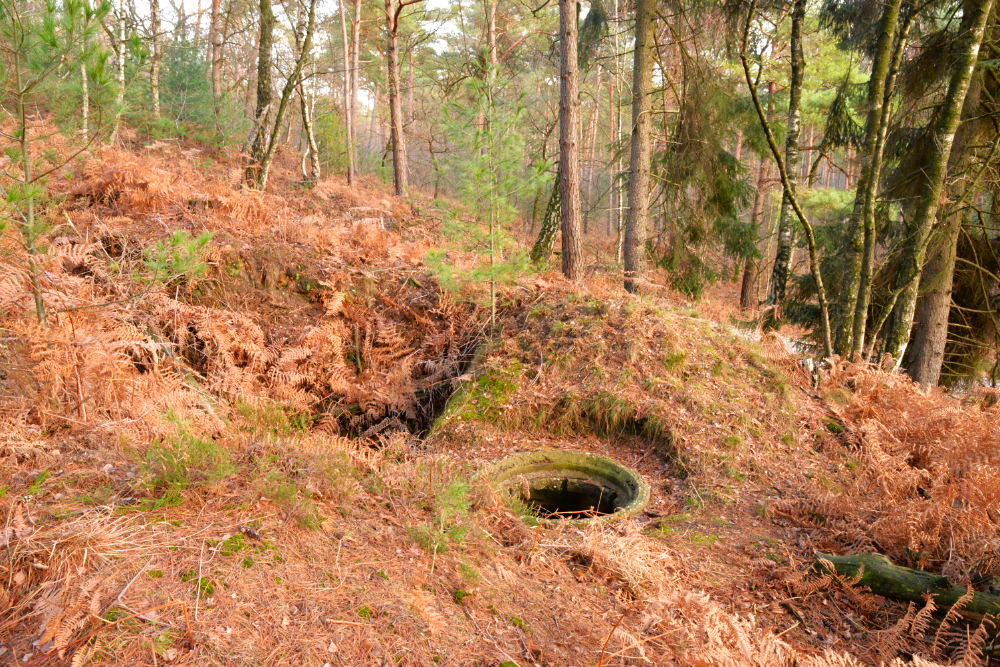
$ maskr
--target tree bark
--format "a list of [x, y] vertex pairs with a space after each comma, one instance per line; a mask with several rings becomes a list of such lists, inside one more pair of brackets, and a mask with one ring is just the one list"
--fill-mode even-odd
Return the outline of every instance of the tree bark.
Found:
[[885, 89], [878, 134], [876, 140], [874, 162], [878, 169], [873, 169], [868, 185], [863, 219], [864, 225], [864, 254], [861, 267], [861, 275], [854, 317], [852, 339], [852, 356], [862, 355], [864, 351], [867, 325], [875, 266], [876, 232], [875, 208], [886, 140], [891, 112], [891, 100], [894, 93], [896, 79], [900, 68], [914, 16], [911, 11], [900, 28]]
[[582, 260], [581, 237], [580, 162], [579, 129], [579, 73], [577, 51], [578, 31], [577, 0], [559, 0], [561, 54], [560, 67], [560, 160], [559, 179], [560, 201], [560, 219], [562, 235], [562, 272], [568, 279], [575, 280], [581, 278]]
[[[257, 99], [258, 69], [251, 67], [248, 81], [246, 86], [245, 109], [245, 116], [257, 119], [255, 111]], [[251, 53], [259, 52], [260, 36], [259, 26], [257, 32], [255, 30], [253, 47]], [[253, 139], [253, 134], [252, 132], [246, 145], [249, 147]]]
[[[926, 386], [939, 384], [945, 353], [952, 302], [952, 291], [958, 242], [962, 229], [962, 212], [951, 207], [950, 215], [933, 232], [929, 247], [930, 256], [922, 271], [910, 343], [904, 356], [903, 365], [914, 380]], [[970, 161], [969, 146], [977, 142], [977, 133], [982, 126], [978, 122], [983, 116], [980, 101], [983, 88], [983, 75], [974, 73], [963, 104], [962, 121], [957, 130], [947, 171], [961, 173]], [[993, 125], [989, 123], [987, 131], [992, 133]], [[987, 157], [983, 169], [990, 162]]]
[[[748, 257], [745, 262], [741, 285], [740, 306], [741, 310], [751, 310], [757, 308], [757, 284], [760, 271], [760, 257]], [[751, 213], [751, 225], [755, 237], [759, 236], [759, 228], [762, 216], [764, 204], [767, 194], [767, 168], [769, 163], [765, 156], [762, 156], [758, 167], [757, 178], [757, 187]]]
[[530, 253], [530, 258], [534, 263], [538, 264], [546, 260], [551, 255], [556, 233], [559, 227], [560, 193], [560, 184], [559, 165], [557, 165], [557, 172], [536, 241]]
[[301, 44], [293, 69], [289, 74], [280, 96], [275, 114], [274, 123], [264, 151], [260, 158], [260, 165], [255, 184], [257, 188], [262, 189], [266, 187], [269, 171], [277, 145], [278, 136], [282, 128], [283, 119], [296, 86], [300, 84], [301, 75], [303, 66], [311, 51], [312, 39], [315, 27], [315, 11], [317, 0], [309, 0], [308, 16], [305, 18], [304, 37], [299, 37], [303, 32], [302, 20], [298, 21], [294, 29], [296, 34], [295, 41]]
[[124, 109], [125, 91], [125, 69], [126, 65], [125, 52], [125, 13], [124, 0], [120, 0], [117, 13], [118, 31], [116, 43], [118, 87], [116, 97], [116, 110], [113, 136], [117, 136], [122, 113]]
[[[597, 138], [597, 128], [599, 124], [600, 114], [599, 116], [602, 87], [602, 66], [598, 64], [597, 69], [593, 106], [588, 123], [587, 156], [585, 172], [582, 183], [587, 195], [589, 203], [594, 191], [595, 169], [595, 157]], [[588, 232], [588, 220], [586, 216], [583, 221], [583, 230], [585, 236]], [[590, 204], [587, 209], [591, 209]]]
[[406, 195], [408, 188], [407, 161], [400, 90], [398, 52], [398, 25], [399, 13], [402, 8], [401, 0], [385, 0], [385, 8], [387, 23], [387, 77], [390, 113], [390, 134], [393, 157], [393, 170], [395, 194], [399, 196]]
[[[902, 0], [889, 0], [883, 13], [880, 31], [867, 90], [867, 110], [861, 156], [861, 171], [849, 225], [851, 236], [849, 261], [839, 310], [841, 314], [834, 351], [845, 357], [854, 349], [855, 317], [866, 319], [868, 298], [864, 298], [864, 312], [859, 306], [859, 290], [862, 280], [863, 264], [867, 256], [864, 248], [867, 240], [874, 250], [873, 239], [869, 241], [870, 228], [874, 228], [874, 213], [876, 196], [881, 168], [882, 152], [876, 147], [884, 137], [888, 116], [883, 117], [883, 108], [887, 106], [886, 92], [897, 24]], [[863, 341], [863, 323], [861, 335]]]
[[[792, 21], [790, 46], [791, 72], [789, 84], [789, 101], [785, 150], [785, 165], [791, 196], [795, 194], [798, 177], [799, 153], [798, 145], [800, 129], [802, 85], [805, 65], [803, 51], [802, 29], [806, 12], [806, 0], [795, 0], [791, 16]], [[780, 306], [784, 301], [789, 274], [794, 235], [789, 192], [783, 196], [778, 228], [778, 247], [771, 280], [770, 304]]]
[[957, 245], [962, 225], [961, 216], [953, 213], [932, 242], [930, 255], [924, 268], [920, 286], [920, 297], [915, 311], [911, 342], [907, 350], [905, 366], [909, 375], [916, 381], [926, 386], [938, 384], [946, 347]]
[[766, 113], [758, 95], [755, 80], [751, 72], [747, 51], [751, 24], [758, 0], [751, 0], [742, 36], [739, 56], [747, 85], [760, 124], [772, 156], [776, 163], [783, 189], [783, 193], [799, 222], [806, 236], [810, 270], [815, 284], [820, 313], [820, 324], [824, 356], [828, 357], [833, 354], [833, 349], [828, 302], [821, 272], [819, 254], [814, 229], [800, 206], [786, 165], [771, 129]]
[[489, 63], [496, 68], [498, 64], [496, 21], [497, 2], [487, 2], [487, 44]]
[[[357, 168], [357, 158], [358, 132], [357, 127], [359, 116], [357, 103], [359, 84], [360, 29], [361, 23], [361, 0], [354, 0], [354, 15], [352, 21], [351, 36], [352, 52], [350, 65], [351, 89], [350, 111], [352, 120], [352, 132], [351, 143], [355, 150], [355, 168]], [[373, 98], [377, 99], [377, 92]]]
[[[968, 593], [968, 589], [951, 583], [947, 577], [928, 572], [895, 565], [883, 555], [870, 553], [850, 556], [838, 556], [817, 552], [814, 566], [818, 572], [825, 573], [831, 571], [825, 560], [833, 565], [833, 573], [852, 579], [858, 578], [858, 584], [865, 586], [878, 595], [896, 600], [923, 603], [926, 595], [930, 595], [939, 610], [949, 609]], [[977, 620], [989, 615], [1000, 615], [1000, 596], [974, 591], [972, 598], [963, 604], [960, 612], [962, 616]]]
[[258, 49], [258, 62], [256, 80], [256, 105], [254, 117], [253, 139], [250, 143], [250, 163], [245, 171], [248, 184], [259, 186], [263, 160], [267, 147], [266, 116], [269, 112], [272, 102], [272, 55], [275, 18], [270, 0], [259, 0], [260, 18]]
[[351, 50], [348, 38], [345, 13], [346, 9], [345, 0], [340, 0], [340, 20], [343, 45], [344, 70], [343, 81], [343, 100], [345, 123], [345, 138], [347, 157], [347, 184], [353, 184], [356, 176], [354, 134], [353, 102], [355, 98], [351, 86], [352, 74], [353, 70], [350, 56]]
[[628, 196], [628, 208], [624, 233], [624, 287], [628, 292], [638, 293], [639, 283], [645, 271], [645, 248], [649, 209], [652, 119], [651, 110], [651, 96], [656, 6], [654, 0], [637, 0], [632, 95], [632, 120]]
[[898, 368], [908, 342], [915, 311], [920, 277], [932, 228], [938, 211], [952, 147], [984, 34], [986, 23], [992, 11], [994, 0], [973, 0], [966, 4], [959, 32], [962, 45], [949, 82], [945, 98], [933, 130], [933, 137], [925, 171], [926, 185], [915, 208], [913, 220], [909, 228], [909, 244], [904, 250], [896, 285], [899, 294], [896, 305], [896, 316], [886, 338], [885, 351], [895, 359]]
[[222, 96], [221, 74], [222, 60], [222, 32], [220, 24], [221, 20], [221, 0], [212, 0], [209, 31], [211, 75], [213, 98], [217, 104]]
[[150, 28], [151, 32], [150, 55], [151, 66], [150, 73], [150, 84], [154, 118], [160, 119], [160, 94], [159, 89], [162, 54], [160, 7], [159, 0], [150, 0]]
[[79, 68], [81, 80], [81, 101], [82, 105], [81, 112], [82, 117], [81, 121], [82, 138], [84, 142], [88, 142], [89, 132], [89, 89], [88, 76], [84, 62], [81, 61]]

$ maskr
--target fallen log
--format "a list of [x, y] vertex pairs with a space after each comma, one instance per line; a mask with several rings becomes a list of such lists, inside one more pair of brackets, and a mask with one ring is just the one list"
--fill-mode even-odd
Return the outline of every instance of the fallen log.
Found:
[[[886, 556], [871, 553], [848, 556], [837, 556], [818, 552], [815, 556], [815, 569], [821, 573], [831, 572], [828, 563], [832, 565], [835, 573], [853, 580], [857, 579], [857, 583], [884, 597], [902, 601], [923, 602], [927, 594], [931, 595], [938, 609], [948, 610], [968, 591], [965, 587], [952, 584], [945, 576], [895, 565]], [[975, 591], [971, 600], [966, 603], [960, 613], [967, 618], [979, 620], [988, 615], [1000, 615], [1000, 595]]]

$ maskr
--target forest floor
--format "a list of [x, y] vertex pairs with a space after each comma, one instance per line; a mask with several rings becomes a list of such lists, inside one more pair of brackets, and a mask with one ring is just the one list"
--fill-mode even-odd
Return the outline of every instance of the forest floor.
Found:
[[[333, 176], [308, 189], [295, 182], [293, 159], [276, 167], [267, 195], [244, 191], [235, 159], [163, 143], [130, 151], [105, 149], [53, 186], [52, 239], [40, 261], [49, 314], [45, 328], [33, 320], [27, 271], [14, 268], [0, 278], [0, 664], [505, 665], [774, 664], [981, 663], [989, 626], [882, 599], [841, 580], [810, 574], [814, 552], [874, 552], [963, 581], [1000, 571], [998, 524], [1000, 416], [989, 392], [961, 397], [921, 390], [895, 374], [835, 361], [813, 373], [777, 334], [748, 330], [720, 299], [691, 303], [651, 281], [641, 297], [623, 294], [602, 248], [588, 247], [588, 277], [576, 285], [525, 264], [518, 239], [505, 234], [496, 326], [490, 330], [485, 230], [462, 206], [417, 195], [403, 201], [369, 180], [353, 188]], [[602, 453], [641, 472], [653, 490], [646, 511], [618, 522], [531, 527], [495, 496], [476, 470], [512, 451], [561, 448]], [[25, 258], [8, 233], [2, 251], [12, 267]]]

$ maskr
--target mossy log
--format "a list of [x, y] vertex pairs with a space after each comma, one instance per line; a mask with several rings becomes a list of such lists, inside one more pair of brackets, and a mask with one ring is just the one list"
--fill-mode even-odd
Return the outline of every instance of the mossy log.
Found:
[[[878, 595], [896, 600], [922, 602], [928, 593], [932, 596], [937, 608], [944, 610], [950, 609], [968, 590], [964, 587], [952, 584], [945, 576], [895, 565], [885, 556], [871, 553], [848, 556], [836, 556], [817, 552], [815, 566], [818, 572], [828, 572], [829, 568], [823, 561], [831, 562], [837, 574], [853, 579], [860, 577], [857, 584], [865, 586]], [[1000, 615], [1000, 596], [976, 591], [972, 599], [961, 609], [961, 614], [967, 618], [978, 619], [988, 615]]]

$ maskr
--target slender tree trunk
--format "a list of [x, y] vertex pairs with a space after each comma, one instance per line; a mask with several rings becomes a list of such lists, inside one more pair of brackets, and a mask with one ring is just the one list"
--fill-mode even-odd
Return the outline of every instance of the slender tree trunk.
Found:
[[[745, 262], [741, 285], [740, 306], [742, 310], [751, 310], [757, 308], [757, 282], [760, 271], [759, 267], [760, 257], [748, 257]], [[756, 238], [759, 234], [759, 229], [765, 201], [767, 194], [767, 174], [768, 160], [762, 156], [759, 163], [757, 175], [757, 187], [751, 213], [751, 227]]]
[[151, 94], [154, 118], [160, 119], [160, 94], [159, 89], [162, 52], [160, 8], [159, 0], [150, 0], [150, 28], [151, 32], [150, 55], [151, 64], [150, 77]]
[[870, 305], [876, 258], [877, 232], [875, 214], [880, 177], [891, 112], [891, 101], [894, 93], [896, 79], [900, 68], [914, 15], [910, 12], [899, 31], [886, 84], [874, 155], [872, 159], [873, 166], [866, 189], [866, 199], [863, 215], [864, 233], [863, 256], [860, 281], [854, 315], [852, 339], [852, 356], [863, 354], [864, 350], [869, 309]]
[[393, 157], [393, 170], [395, 193], [399, 196], [407, 195], [408, 188], [407, 159], [403, 122], [399, 76], [398, 49], [398, 3], [402, 0], [385, 0], [388, 39], [387, 48], [387, 77], [390, 113], [390, 133]]
[[[792, 21], [790, 49], [791, 53], [791, 75], [789, 83], [789, 101], [785, 150], [785, 167], [792, 195], [794, 196], [798, 177], [802, 84], [805, 65], [804, 59], [802, 30], [806, 12], [806, 0], [795, 0], [791, 17]], [[778, 248], [772, 273], [769, 303], [780, 306], [784, 301], [789, 274], [794, 238], [794, 224], [792, 217], [790, 197], [786, 193], [783, 197], [779, 221]]]
[[120, 0], [119, 3], [117, 19], [118, 23], [117, 54], [117, 68], [118, 86], [116, 98], [116, 111], [113, 135], [117, 136], [122, 113], [124, 109], [125, 87], [125, 69], [126, 65], [125, 52], [125, 12], [124, 1]]
[[408, 119], [408, 124], [413, 123], [414, 119], [414, 101], [415, 79], [415, 74], [413, 58], [413, 49], [410, 49], [408, 56], [408, 78], [407, 105], [406, 116]]
[[[602, 86], [602, 67], [598, 63], [594, 95], [593, 107], [588, 124], [587, 157], [585, 175], [582, 184], [590, 202], [593, 195], [596, 168], [595, 165], [595, 157], [597, 138], [597, 127], [599, 123], [599, 115]], [[585, 235], [589, 232], [588, 219], [585, 216], [583, 230]]]
[[814, 229], [799, 204], [787, 167], [770, 126], [766, 112], [760, 100], [750, 66], [747, 53], [750, 29], [758, 0], [751, 0], [741, 41], [740, 59], [748, 89], [751, 95], [752, 102], [769, 148], [777, 166], [785, 197], [795, 214], [806, 237], [810, 270], [815, 284], [820, 313], [820, 325], [824, 356], [828, 357], [833, 354], [833, 345], [829, 314], [829, 307], [821, 271], [819, 253]]
[[960, 31], [962, 48], [957, 55], [942, 107], [935, 124], [925, 172], [926, 185], [915, 208], [912, 222], [909, 227], [908, 244], [904, 251], [896, 284], [899, 295], [896, 304], [896, 318], [886, 336], [885, 351], [895, 359], [898, 367], [908, 342], [915, 311], [920, 277], [931, 232], [939, 206], [953, 142], [961, 117], [961, 113], [977, 60], [987, 21], [992, 11], [994, 0], [972, 0], [965, 4]]
[[881, 124], [883, 117], [882, 110], [886, 103], [886, 93], [895, 36], [902, 0], [889, 0], [883, 13], [880, 31], [867, 90], [868, 104], [861, 155], [861, 170], [853, 208], [849, 223], [851, 238], [849, 261], [839, 310], [841, 316], [836, 338], [835, 351], [845, 357], [854, 349], [855, 317], [867, 318], [867, 298], [863, 314], [857, 306], [862, 273], [862, 265], [865, 258], [865, 242], [868, 235], [867, 215], [870, 208], [874, 220], [875, 196], [877, 192], [881, 162], [876, 145], [880, 136], [884, 136]]
[[560, 168], [559, 172], [560, 206], [560, 217], [562, 236], [562, 272], [570, 280], [579, 280], [582, 270], [580, 176], [579, 115], [579, 75], [577, 51], [578, 31], [577, 0], [559, 0], [561, 54], [560, 67]]
[[213, 97], [217, 104], [220, 100], [222, 93], [221, 79], [222, 53], [221, 6], [221, 0], [212, 0], [209, 31], [211, 77]]
[[487, 2], [487, 44], [489, 63], [495, 67], [498, 65], [496, 18], [497, 2]]
[[[315, 137], [313, 121], [313, 97], [309, 93], [305, 82], [300, 79], [298, 89], [300, 104], [300, 112], [303, 132], [305, 136], [305, 149], [303, 153], [303, 176], [308, 183], [315, 183], [321, 176], [321, 166], [317, 142]], [[307, 157], [309, 165], [308, 174], [305, 168]], [[310, 59], [310, 54], [304, 54], [303, 58]], [[313, 75], [315, 78], [315, 63], [313, 63]]]
[[351, 88], [352, 68], [346, 23], [346, 11], [345, 0], [340, 0], [340, 20], [343, 45], [344, 70], [343, 81], [343, 100], [345, 123], [345, 138], [347, 158], [347, 184], [353, 184], [356, 176], [354, 136], [354, 125], [353, 106], [354, 96]]
[[17, 108], [16, 126], [19, 139], [22, 174], [21, 183], [26, 194], [24, 222], [21, 227], [28, 256], [28, 264], [29, 278], [35, 305], [36, 316], [41, 326], [45, 327], [47, 323], [47, 315], [40, 277], [40, 268], [37, 258], [39, 253], [37, 247], [38, 229], [36, 224], [33, 191], [29, 186], [33, 183], [32, 166], [32, 157], [30, 151], [29, 127], [27, 119], [26, 102], [21, 67], [20, 54], [15, 51], [13, 58], [13, 70], [15, 81], [15, 97]]
[[[289, 74], [280, 96], [275, 114], [274, 123], [264, 151], [259, 162], [260, 166], [255, 183], [256, 188], [262, 189], [266, 187], [270, 167], [277, 147], [278, 139], [285, 113], [287, 109], [296, 86], [301, 83], [301, 75], [304, 61], [309, 57], [315, 25], [315, 8], [318, 0], [309, 0], [308, 17], [299, 20], [295, 28], [295, 42], [301, 44], [301, 49], [292, 71]], [[299, 37], [303, 32], [303, 19], [306, 24], [304, 28], [304, 38]]]
[[630, 164], [628, 191], [628, 210], [624, 233], [624, 286], [627, 291], [636, 293], [645, 270], [645, 249], [649, 207], [652, 130], [651, 97], [656, 6], [654, 0], [637, 0], [632, 95], [633, 94]]
[[368, 150], [377, 149], [376, 129], [380, 95], [379, 97], [379, 86], [376, 82], [374, 89], [372, 98], [373, 102], [369, 120], [368, 139]]
[[81, 110], [82, 120], [81, 124], [82, 138], [85, 143], [89, 140], [89, 88], [88, 75], [86, 69], [85, 63], [81, 60], [79, 68], [81, 80], [81, 101], [82, 105]]
[[202, 16], [203, 12], [202, 5], [202, 0], [197, 0], [196, 15], [194, 38], [194, 45], [196, 52], [200, 45], [200, 37]]
[[260, 26], [258, 46], [258, 62], [256, 80], [256, 107], [254, 116], [255, 122], [250, 152], [250, 162], [246, 171], [246, 179], [249, 184], [259, 184], [263, 171], [263, 162], [267, 147], [267, 137], [266, 118], [272, 104], [272, 65], [273, 35], [275, 18], [270, 0], [259, 0], [260, 18]]
[[[258, 29], [254, 35], [254, 41], [252, 53], [258, 53], [258, 67], [254, 68], [250, 68], [250, 76], [246, 87], [245, 110], [245, 116], [256, 119], [254, 120], [259, 124], [260, 120], [256, 114], [256, 108], [258, 100], [258, 87], [259, 81], [258, 77], [259, 67], [259, 52], [261, 32], [258, 25]], [[248, 146], [252, 143], [254, 135], [252, 134], [248, 142]]]
[[361, 11], [361, 0], [354, 0], [354, 15], [352, 20], [351, 35], [352, 54], [350, 64], [350, 74], [351, 78], [350, 91], [350, 110], [352, 121], [352, 132], [351, 143], [355, 150], [355, 169], [357, 169], [357, 157], [358, 135], [357, 126], [359, 119], [357, 100], [359, 87], [359, 65], [360, 43]]

